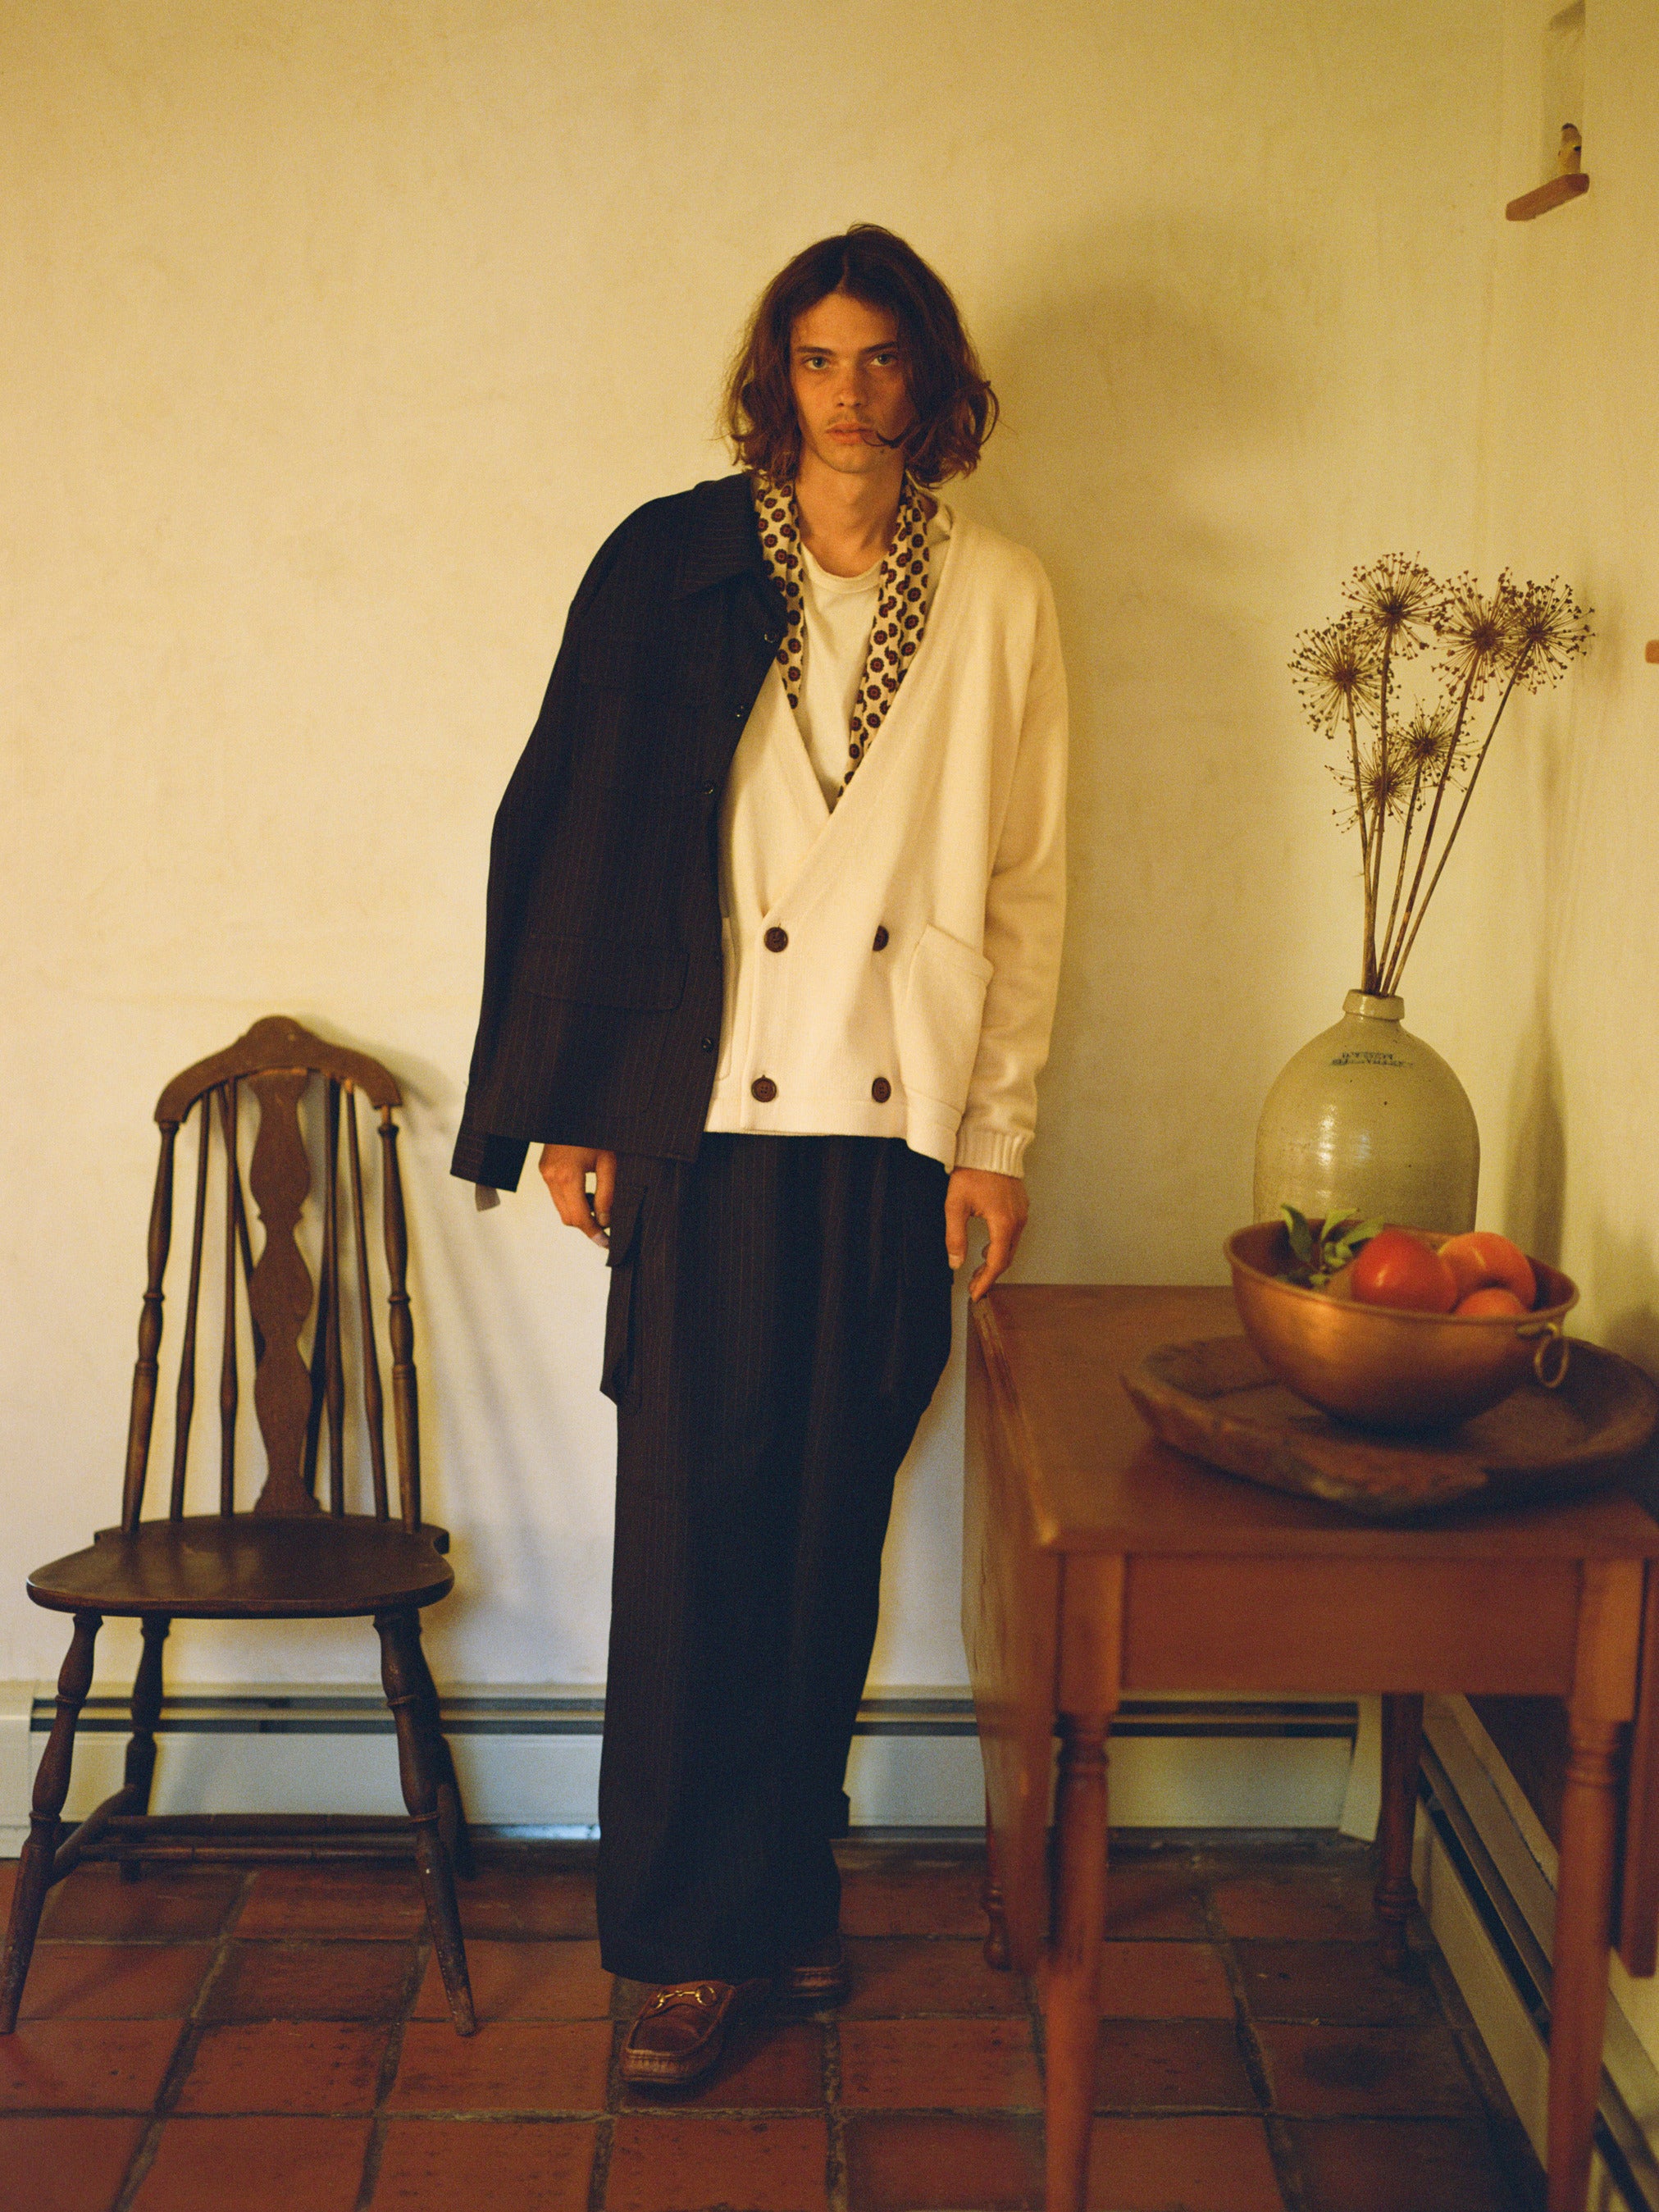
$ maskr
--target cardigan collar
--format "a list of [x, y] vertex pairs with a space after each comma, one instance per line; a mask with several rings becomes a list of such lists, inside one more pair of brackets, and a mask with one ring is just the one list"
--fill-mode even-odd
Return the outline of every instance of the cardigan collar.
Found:
[[750, 569], [769, 586], [748, 473], [739, 472], [696, 485], [688, 526], [680, 548], [673, 592], [675, 599], [685, 598]]

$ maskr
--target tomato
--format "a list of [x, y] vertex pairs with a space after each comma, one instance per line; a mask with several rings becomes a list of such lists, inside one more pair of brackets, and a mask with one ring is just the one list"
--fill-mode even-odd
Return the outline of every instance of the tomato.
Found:
[[1500, 1285], [1486, 1285], [1470, 1291], [1461, 1299], [1454, 1310], [1456, 1317], [1480, 1318], [1519, 1316], [1530, 1310], [1512, 1291]]
[[1450, 1312], [1457, 1298], [1457, 1285], [1451, 1269], [1425, 1239], [1407, 1230], [1389, 1226], [1366, 1243], [1352, 1264], [1352, 1293], [1362, 1303], [1404, 1310], [1441, 1314]]
[[1452, 1270], [1460, 1297], [1489, 1285], [1501, 1286], [1511, 1291], [1527, 1311], [1532, 1310], [1537, 1297], [1535, 1273], [1525, 1255], [1511, 1241], [1495, 1232], [1477, 1231], [1450, 1238], [1440, 1247], [1440, 1255]]

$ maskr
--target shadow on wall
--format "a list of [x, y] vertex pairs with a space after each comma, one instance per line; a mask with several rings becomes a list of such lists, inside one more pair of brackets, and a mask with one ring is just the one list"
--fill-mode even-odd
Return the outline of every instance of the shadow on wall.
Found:
[[1562, 1249], [1566, 1172], [1563, 1075], [1553, 1030], [1547, 985], [1540, 980], [1536, 991], [1532, 1018], [1518, 1051], [1510, 1095], [1509, 1157], [1504, 1187], [1508, 1195], [1505, 1230], [1522, 1249], [1559, 1267]]
[[1044, 252], [1043, 267], [1074, 272], [980, 331], [1006, 417], [963, 503], [1042, 557], [1057, 593], [1072, 696], [1071, 909], [1053, 1056], [1042, 1085], [1042, 1134], [1032, 1159], [1033, 1218], [1021, 1271], [1034, 1279], [1085, 1279], [1145, 1259], [1172, 1274], [1218, 1273], [1212, 1249], [1249, 1206], [1250, 1140], [1270, 1071], [1257, 1066], [1253, 1008], [1273, 996], [1300, 926], [1289, 898], [1241, 916], [1239, 886], [1247, 856], [1281, 817], [1279, 757], [1262, 734], [1286, 720], [1281, 641], [1250, 612], [1262, 566], [1282, 554], [1237, 517], [1263, 514], [1231, 490], [1287, 437], [1283, 372], [1269, 356], [1243, 352], [1203, 303], [1221, 295], [1235, 301], [1263, 243], [1258, 234], [1171, 222], [1076, 237]]

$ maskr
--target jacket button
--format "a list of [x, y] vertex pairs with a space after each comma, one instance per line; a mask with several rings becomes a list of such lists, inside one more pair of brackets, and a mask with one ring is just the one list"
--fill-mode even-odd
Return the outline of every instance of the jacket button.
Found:
[[891, 1097], [891, 1086], [888, 1079], [884, 1077], [877, 1077], [872, 1084], [872, 1096], [876, 1103], [884, 1104]]
[[715, 1049], [715, 1041], [712, 1036], [705, 1036], [700, 1041], [701, 1049], [707, 1054]]
[[873, 942], [873, 950], [878, 952], [884, 950], [889, 943], [889, 933], [884, 926], [878, 926]]
[[714, 781], [704, 781], [700, 787], [702, 796], [712, 796], [715, 794], [717, 787]]
[[774, 1080], [763, 1076], [756, 1079], [750, 1085], [751, 1095], [761, 1103], [771, 1103], [777, 1097], [777, 1085]]
[[748, 710], [740, 705], [732, 708], [732, 718], [740, 724], [746, 720]]
[[787, 931], [781, 927], [774, 926], [766, 931], [763, 940], [766, 948], [774, 952], [780, 952], [787, 948], [789, 940]]

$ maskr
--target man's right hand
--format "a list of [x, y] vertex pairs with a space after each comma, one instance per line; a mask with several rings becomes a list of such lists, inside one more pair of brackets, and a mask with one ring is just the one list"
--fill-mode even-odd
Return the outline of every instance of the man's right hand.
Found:
[[[602, 1249], [609, 1248], [608, 1231], [616, 1182], [617, 1156], [613, 1152], [550, 1143], [542, 1149], [538, 1167], [562, 1223], [580, 1231]], [[595, 1178], [592, 1194], [586, 1188], [589, 1173]]]

